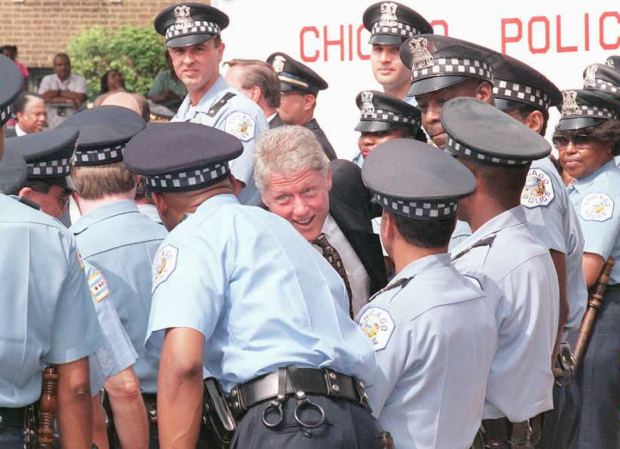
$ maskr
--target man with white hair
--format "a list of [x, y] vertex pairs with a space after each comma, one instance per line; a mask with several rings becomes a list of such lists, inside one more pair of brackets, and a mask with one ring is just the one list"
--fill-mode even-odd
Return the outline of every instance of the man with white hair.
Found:
[[[359, 169], [355, 167], [359, 188], [353, 189], [347, 186], [348, 195], [342, 190], [336, 193], [337, 186], [332, 187], [333, 164], [338, 166], [338, 170], [347, 170], [352, 163], [343, 161], [333, 161], [331, 165], [320, 144], [312, 132], [301, 126], [288, 126], [268, 130], [258, 141], [256, 151], [255, 180], [265, 205], [273, 212], [288, 220], [303, 236], [319, 250], [341, 276], [349, 293], [351, 317], [365, 304], [370, 296], [386, 284], [385, 268], [379, 238], [373, 231], [370, 219], [369, 193], [362, 184]], [[350, 175], [345, 178], [350, 184], [356, 177]]]

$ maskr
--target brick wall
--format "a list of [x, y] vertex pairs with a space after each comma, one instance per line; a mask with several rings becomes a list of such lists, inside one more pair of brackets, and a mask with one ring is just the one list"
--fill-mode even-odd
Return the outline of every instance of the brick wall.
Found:
[[0, 0], [0, 46], [4, 44], [13, 44], [18, 46], [18, 59], [29, 67], [51, 67], [54, 53], [65, 51], [66, 45], [70, 38], [85, 28], [100, 25], [113, 28], [128, 24], [152, 26], [153, 20], [157, 13], [166, 6], [179, 2], [166, 0], [4, 0]]

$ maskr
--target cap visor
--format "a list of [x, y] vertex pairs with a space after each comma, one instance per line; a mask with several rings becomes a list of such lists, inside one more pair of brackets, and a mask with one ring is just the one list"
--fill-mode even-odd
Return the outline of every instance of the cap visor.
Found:
[[427, 78], [413, 82], [407, 95], [408, 96], [418, 96], [452, 86], [462, 81], [469, 79], [469, 77], [457, 76], [436, 76], [438, 77]]
[[185, 47], [202, 43], [208, 41], [215, 36], [211, 34], [207, 34], [202, 33], [198, 34], [193, 34], [176, 37], [171, 39], [166, 42], [166, 46], [169, 48], [174, 48]]
[[586, 128], [598, 126], [608, 120], [604, 119], [585, 117], [574, 117], [572, 118], [562, 118], [557, 125], [556, 130], [562, 131], [575, 130]]
[[386, 45], [393, 46], [399, 46], [406, 40], [399, 36], [392, 35], [388, 34], [376, 34], [372, 35], [369, 41], [370, 44]]
[[361, 120], [355, 128], [355, 131], [364, 132], [370, 132], [370, 133], [387, 131], [395, 128], [400, 127], [396, 124], [387, 122], [377, 121], [369, 121]]
[[502, 111], [506, 111], [517, 108], [523, 107], [528, 105], [527, 103], [495, 97], [494, 99], [495, 107]]

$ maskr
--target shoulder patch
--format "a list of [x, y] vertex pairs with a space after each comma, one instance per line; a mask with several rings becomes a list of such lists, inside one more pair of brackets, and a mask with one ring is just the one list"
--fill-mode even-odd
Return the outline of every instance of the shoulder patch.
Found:
[[385, 349], [393, 333], [395, 326], [390, 314], [385, 310], [377, 307], [373, 307], [366, 310], [360, 318], [359, 325], [364, 333], [370, 338], [374, 346], [375, 351], [379, 351]]
[[106, 279], [105, 279], [100, 271], [97, 270], [88, 276], [88, 282], [92, 297], [98, 303], [109, 296], [110, 294]]
[[521, 197], [521, 205], [530, 208], [549, 205], [553, 201], [554, 197], [554, 192], [552, 182], [548, 174], [542, 170], [535, 168], [529, 170]]
[[152, 292], [162, 283], [165, 282], [176, 268], [178, 253], [178, 249], [171, 245], [165, 245], [157, 254], [153, 263], [153, 269]]
[[226, 117], [225, 127], [224, 131], [238, 138], [243, 141], [247, 141], [253, 138], [255, 133], [255, 122], [249, 114], [242, 112], [235, 112]]
[[591, 193], [586, 195], [581, 202], [580, 209], [580, 215], [584, 220], [591, 221], [605, 221], [611, 218], [613, 214], [614, 203], [611, 197], [604, 193]]

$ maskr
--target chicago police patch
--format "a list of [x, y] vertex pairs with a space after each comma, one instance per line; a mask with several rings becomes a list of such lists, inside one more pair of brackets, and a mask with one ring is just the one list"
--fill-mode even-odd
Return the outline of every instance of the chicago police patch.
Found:
[[88, 282], [92, 297], [98, 303], [110, 295], [110, 292], [108, 287], [107, 282], [100, 271], [97, 270], [88, 276]]
[[521, 205], [530, 208], [549, 205], [554, 198], [553, 186], [550, 177], [542, 170], [534, 168], [529, 171], [527, 176], [525, 185], [522, 192], [521, 199]]
[[165, 245], [157, 254], [153, 263], [153, 272], [152, 291], [154, 291], [159, 285], [167, 280], [176, 267], [178, 254], [178, 249], [171, 245]]
[[359, 325], [364, 333], [370, 338], [374, 346], [375, 351], [380, 351], [386, 347], [394, 331], [395, 325], [389, 313], [385, 310], [374, 307], [366, 310], [361, 317], [359, 321]]
[[243, 112], [235, 112], [227, 117], [224, 131], [238, 138], [243, 141], [247, 141], [254, 137], [255, 123], [253, 119], [247, 114]]
[[609, 195], [602, 193], [590, 193], [583, 198], [580, 207], [580, 215], [584, 220], [593, 221], [604, 221], [609, 219], [613, 216], [614, 202]]

